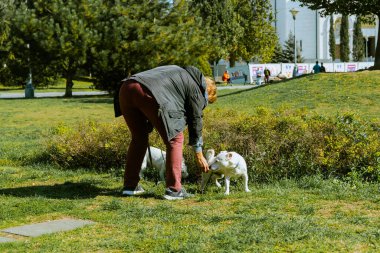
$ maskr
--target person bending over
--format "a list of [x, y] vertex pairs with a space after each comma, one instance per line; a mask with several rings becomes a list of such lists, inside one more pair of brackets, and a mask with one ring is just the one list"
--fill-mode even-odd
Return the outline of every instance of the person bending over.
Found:
[[164, 198], [170, 200], [183, 199], [191, 196], [181, 185], [181, 171], [184, 136], [183, 132], [187, 124], [189, 135], [189, 145], [193, 146], [197, 166], [205, 173], [209, 170], [207, 162], [203, 155], [202, 150], [203, 141], [202, 136], [202, 126], [203, 108], [217, 99], [215, 82], [209, 78], [205, 78], [201, 71], [193, 66], [184, 67], [169, 65], [155, 68], [135, 74], [122, 81], [118, 96], [115, 100], [115, 116], [123, 115], [132, 137], [127, 153], [127, 157], [122, 195], [130, 196], [142, 194], [144, 190], [139, 183], [139, 174], [145, 153], [148, 146], [148, 136], [153, 126], [158, 132], [166, 147], [166, 173], [165, 177], [166, 187]]

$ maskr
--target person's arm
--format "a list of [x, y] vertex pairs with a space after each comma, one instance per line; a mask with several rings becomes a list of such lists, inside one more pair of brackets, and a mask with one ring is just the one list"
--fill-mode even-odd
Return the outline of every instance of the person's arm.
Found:
[[206, 172], [205, 173], [209, 171], [209, 167], [207, 161], [203, 155], [202, 151], [195, 153], [196, 157], [196, 161], [197, 165], [202, 171], [202, 172]]
[[[203, 118], [203, 114], [204, 102], [205, 104], [204, 98], [200, 92], [195, 90], [192, 90], [186, 104], [186, 112], [188, 128], [189, 136], [189, 143], [193, 148], [195, 154], [195, 158], [197, 165], [203, 172], [208, 172], [209, 168], [208, 164], [202, 153], [203, 140], [202, 135], [203, 121], [202, 116]], [[198, 89], [198, 87], [193, 87], [194, 89]]]

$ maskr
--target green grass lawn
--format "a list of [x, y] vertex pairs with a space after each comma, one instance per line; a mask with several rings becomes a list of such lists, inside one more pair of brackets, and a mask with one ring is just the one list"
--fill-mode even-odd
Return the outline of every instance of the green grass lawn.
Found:
[[[32, 238], [23, 238], [17, 243], [0, 244], [0, 252], [194, 252], [378, 252], [380, 248], [380, 199], [377, 185], [362, 185], [354, 187], [341, 181], [325, 180], [316, 177], [306, 178], [298, 181], [286, 180], [268, 185], [250, 185], [252, 193], [244, 193], [240, 184], [232, 186], [232, 194], [224, 197], [221, 191], [212, 186], [205, 195], [197, 194], [194, 198], [177, 202], [171, 202], [160, 199], [164, 189], [162, 184], [157, 186], [150, 182], [143, 181], [142, 185], [149, 191], [141, 197], [120, 197], [121, 175], [98, 174], [82, 171], [62, 171], [45, 167], [0, 167], [0, 182], [2, 186], [0, 190], [0, 228], [29, 224], [68, 217], [95, 221], [97, 224], [75, 230]], [[196, 192], [196, 185], [190, 185], [187, 190]]]
[[[112, 99], [106, 96], [97, 97], [20, 99], [0, 99], [0, 224], [0, 230], [6, 228], [68, 217], [95, 221], [97, 224], [75, 230], [32, 238], [21, 238], [17, 243], [0, 243], [0, 252], [380, 252], [380, 205], [379, 184], [374, 183], [346, 182], [332, 179], [324, 180], [318, 177], [311, 177], [298, 180], [284, 180], [269, 184], [250, 182], [251, 193], [243, 193], [241, 183], [232, 183], [230, 196], [224, 196], [223, 191], [211, 186], [205, 195], [198, 194], [198, 185], [184, 182], [189, 192], [197, 193], [194, 198], [178, 202], [169, 202], [161, 199], [164, 189], [162, 183], [156, 186], [153, 182], [141, 181], [148, 193], [142, 197], [121, 197], [122, 171], [118, 170], [108, 174], [91, 172], [86, 170], [64, 171], [49, 165], [23, 165], [25, 160], [42, 149], [41, 141], [49, 136], [50, 130], [62, 123], [75, 127], [80, 121], [91, 120], [103, 122], [123, 121], [114, 118]], [[253, 114], [257, 108], [262, 106], [276, 110], [283, 108], [298, 109], [305, 108], [314, 113], [331, 116], [347, 111], [354, 111], [369, 120], [380, 122], [380, 71], [339, 74], [324, 74], [311, 76], [250, 90], [226, 90], [219, 92], [219, 101], [206, 109], [205, 116], [211, 110], [229, 109]]]
[[100, 96], [98, 97], [60, 98], [18, 99], [0, 99], [0, 130], [2, 134], [0, 136], [0, 164], [12, 162], [23, 159], [32, 153], [39, 152], [41, 148], [39, 144], [44, 138], [48, 137], [50, 130], [63, 123], [69, 126], [76, 126], [80, 122], [88, 120], [107, 122], [115, 120], [113, 113], [113, 100], [106, 96]]
[[364, 72], [346, 73], [326, 73], [315, 75], [310, 75], [272, 85], [257, 88], [249, 90], [224, 90], [219, 92], [219, 101], [214, 106], [218, 108], [224, 108], [228, 106], [235, 110], [247, 112], [253, 112], [260, 106], [271, 108], [277, 110], [283, 108], [300, 109], [304, 108], [317, 113], [324, 115], [332, 116], [346, 112], [353, 112], [365, 118], [373, 121], [380, 122], [380, 71], [362, 71]]
[[[40, 93], [47, 92], [64, 92], [65, 90], [66, 84], [66, 80], [64, 79], [59, 79], [53, 84], [55, 85], [50, 85], [46, 87], [34, 87], [35, 91], [36, 92]], [[95, 90], [91, 88], [92, 84], [91, 82], [85, 81], [74, 80], [73, 83], [74, 81], [73, 91], [92, 91]], [[18, 86], [4, 86], [0, 84], [0, 94], [11, 93], [24, 93], [25, 91], [24, 87]]]

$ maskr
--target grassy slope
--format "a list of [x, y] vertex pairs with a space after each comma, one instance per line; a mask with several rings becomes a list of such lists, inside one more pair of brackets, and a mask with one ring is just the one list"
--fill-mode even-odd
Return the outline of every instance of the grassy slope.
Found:
[[259, 106], [277, 109], [284, 107], [297, 109], [305, 108], [313, 112], [333, 116], [339, 113], [348, 112], [355, 112], [363, 117], [380, 123], [380, 71], [364, 71], [355, 73], [331, 73], [312, 75], [272, 85], [244, 91], [226, 90], [219, 92], [219, 103], [215, 104], [215, 107], [224, 107], [229, 104], [233, 109], [241, 111], [253, 112]]
[[[270, 185], [251, 185], [252, 194], [241, 193], [242, 185], [232, 185], [232, 196], [224, 197], [220, 190], [211, 187], [206, 195], [179, 202], [168, 202], [159, 199], [163, 191], [163, 185], [156, 186], [150, 182], [141, 182], [148, 192], [145, 198], [121, 198], [119, 192], [121, 185], [121, 171], [114, 175], [77, 171], [61, 171], [54, 168], [41, 166], [29, 167], [9, 166], [12, 159], [28, 152], [36, 152], [42, 147], [37, 143], [48, 133], [49, 129], [62, 122], [73, 126], [83, 120], [113, 121], [112, 100], [106, 97], [95, 98], [12, 100], [0, 100], [0, 204], [0, 229], [18, 225], [68, 217], [94, 220], [96, 225], [73, 231], [20, 240], [20, 243], [0, 244], [0, 252], [133, 252], [166, 252], [170, 251], [199, 252], [378, 252], [380, 247], [380, 200], [377, 185], [348, 184], [332, 180], [325, 181], [318, 178], [309, 178], [299, 182], [285, 181]], [[251, 113], [258, 105], [276, 109], [283, 106], [301, 108], [306, 106], [312, 111], [333, 115], [338, 111], [355, 110], [367, 118], [379, 120], [379, 75], [364, 72], [352, 74], [336, 74], [312, 76], [248, 91], [221, 91], [219, 101], [207, 109], [230, 108]], [[197, 186], [186, 184], [188, 190], [195, 193]]]

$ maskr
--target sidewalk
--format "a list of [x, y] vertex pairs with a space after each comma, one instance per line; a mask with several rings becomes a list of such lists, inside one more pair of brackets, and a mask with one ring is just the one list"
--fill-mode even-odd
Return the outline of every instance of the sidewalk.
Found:
[[[35, 98], [56, 97], [62, 97], [64, 96], [64, 92], [35, 92], [34, 95]], [[84, 91], [80, 92], [73, 92], [73, 97], [78, 96], [86, 96], [103, 95], [110, 94], [106, 91]], [[245, 85], [219, 86], [217, 88], [218, 90], [235, 89], [250, 89], [258, 86], [249, 84]], [[25, 93], [21, 92], [19, 93], [0, 93], [0, 99], [25, 98]]]
[[248, 85], [235, 85], [223, 86], [219, 86], [218, 85], [217, 90], [232, 89], [250, 89], [258, 86], [256, 85], [246, 84]]

